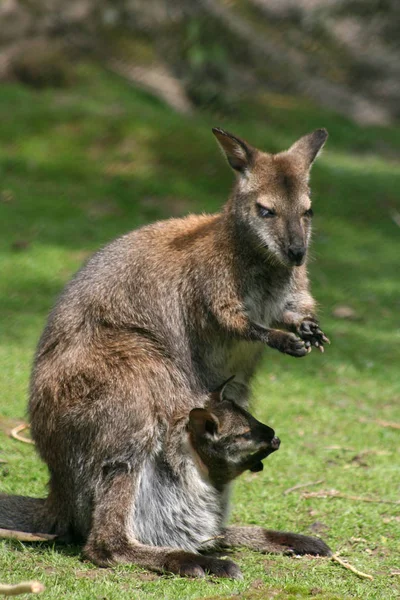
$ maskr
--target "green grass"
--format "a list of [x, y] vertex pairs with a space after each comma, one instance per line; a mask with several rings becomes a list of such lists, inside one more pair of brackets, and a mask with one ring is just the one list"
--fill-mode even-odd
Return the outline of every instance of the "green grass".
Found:
[[[390, 600], [400, 593], [399, 577], [389, 575], [399, 567], [400, 506], [341, 499], [304, 499], [301, 490], [284, 496], [283, 491], [295, 484], [324, 479], [309, 491], [334, 488], [343, 493], [395, 501], [399, 498], [399, 431], [377, 425], [375, 419], [400, 422], [399, 399], [400, 329], [399, 228], [390, 216], [398, 201], [400, 128], [361, 128], [334, 114], [322, 111], [301, 101], [268, 95], [238, 109], [234, 118], [229, 120], [204, 112], [192, 118], [179, 116], [148, 96], [129, 87], [116, 78], [87, 66], [80, 68], [77, 85], [71, 90], [37, 92], [14, 85], [2, 86], [0, 96], [0, 289], [0, 426], [1, 456], [8, 463], [0, 466], [1, 491], [44, 496], [47, 475], [33, 448], [10, 439], [6, 433], [13, 423], [24, 420], [31, 359], [48, 311], [61, 289], [88, 254], [121, 233], [156, 219], [192, 212], [216, 211], [226, 198], [233, 179], [217, 150], [210, 128], [220, 124], [266, 149], [279, 150], [315, 127], [326, 126], [331, 134], [326, 150], [312, 171], [315, 231], [310, 270], [314, 293], [321, 306], [321, 320], [333, 343], [322, 356], [316, 352], [298, 361], [269, 350], [254, 384], [254, 414], [274, 427], [282, 440], [281, 450], [267, 461], [262, 474], [246, 474], [236, 483], [231, 522], [264, 525], [306, 533], [317, 532], [357, 568], [373, 574], [375, 581], [362, 580], [328, 560], [264, 556], [237, 550], [232, 555], [244, 572], [244, 581], [188, 580], [151, 574], [132, 566], [103, 570], [81, 560], [78, 548], [29, 545], [7, 541], [0, 542], [0, 571], [3, 582], [37, 578], [46, 583], [45, 599], [212, 598], [341, 599]], [[341, 303], [353, 308], [357, 318], [351, 321], [333, 318], [332, 310]]]

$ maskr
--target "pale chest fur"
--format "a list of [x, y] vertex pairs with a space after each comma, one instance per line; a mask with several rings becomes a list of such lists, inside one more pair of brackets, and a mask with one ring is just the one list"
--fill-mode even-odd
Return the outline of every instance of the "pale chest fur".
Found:
[[180, 474], [173, 473], [169, 466], [155, 458], [146, 460], [141, 472], [138, 492], [131, 516], [132, 533], [141, 543], [156, 546], [173, 547], [195, 552], [212, 547], [215, 543], [215, 537], [219, 535], [225, 523], [228, 508], [229, 490], [218, 492], [210, 483], [203, 479], [194, 464], [185, 465]]

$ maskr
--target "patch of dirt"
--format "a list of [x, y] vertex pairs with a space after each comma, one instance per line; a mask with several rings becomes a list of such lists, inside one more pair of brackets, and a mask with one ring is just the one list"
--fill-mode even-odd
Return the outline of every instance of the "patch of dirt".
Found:
[[12, 242], [10, 246], [11, 250], [18, 252], [21, 251], [27, 250], [31, 244], [31, 241], [26, 239], [17, 239]]
[[96, 580], [100, 578], [104, 578], [104, 577], [109, 575], [110, 571], [110, 569], [103, 569], [98, 568], [100, 569], [77, 570], [76, 569], [74, 573], [76, 578], [81, 579], [81, 578], [85, 579]]
[[155, 573], [151, 572], [145, 572], [141, 573], [135, 573], [134, 575], [135, 579], [137, 579], [143, 582], [147, 582], [152, 581], [159, 579], [160, 576]]
[[190, 212], [193, 208], [193, 204], [189, 199], [171, 196], [161, 197], [146, 196], [140, 200], [141, 208], [154, 210], [156, 209], [161, 211], [165, 216], [174, 217], [180, 217]]
[[49, 566], [47, 566], [42, 569], [45, 574], [48, 575], [55, 575], [59, 574], [59, 570], [57, 568]]
[[332, 312], [332, 315], [336, 318], [340, 319], [357, 320], [359, 317], [355, 310], [351, 307], [346, 305], [337, 305]]
[[259, 589], [265, 586], [264, 582], [260, 579], [256, 579], [250, 584], [250, 588], [253, 589]]
[[329, 527], [325, 524], [319, 521], [316, 521], [310, 525], [309, 528], [313, 533], [317, 534], [321, 534], [326, 533], [329, 529]]
[[110, 200], [91, 202], [88, 206], [86, 210], [88, 216], [93, 219], [97, 219], [109, 216], [121, 216], [122, 212], [119, 206]]

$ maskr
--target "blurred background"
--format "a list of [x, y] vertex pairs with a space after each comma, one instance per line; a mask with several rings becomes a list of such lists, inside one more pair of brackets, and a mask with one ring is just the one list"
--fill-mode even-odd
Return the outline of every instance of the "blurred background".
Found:
[[398, 58], [400, 7], [396, 0], [71, 0], [3, 0], [0, 4], [0, 81], [14, 80], [39, 88], [50, 86], [59, 87], [73, 85], [76, 62], [90, 58], [106, 69], [153, 93], [178, 111], [188, 113], [199, 107], [232, 108], [243, 98], [263, 91], [300, 94], [364, 124], [387, 124], [400, 113], [400, 66]]

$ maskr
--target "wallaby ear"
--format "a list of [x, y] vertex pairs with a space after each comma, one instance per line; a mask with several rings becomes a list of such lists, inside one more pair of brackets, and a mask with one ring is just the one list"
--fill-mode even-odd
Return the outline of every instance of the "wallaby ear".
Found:
[[222, 401], [223, 399], [225, 389], [230, 382], [235, 378], [235, 375], [233, 375], [225, 381], [217, 388], [211, 392], [210, 397], [210, 403]]
[[253, 166], [255, 151], [256, 150], [244, 141], [219, 128], [213, 128], [212, 131], [216, 138], [220, 147], [225, 155], [232, 169], [242, 174]]
[[218, 433], [219, 429], [219, 421], [217, 417], [212, 413], [206, 409], [202, 408], [195, 408], [190, 411], [189, 418], [189, 428], [197, 435], [202, 437], [207, 434], [214, 435]]
[[292, 145], [288, 151], [291, 154], [295, 154], [300, 157], [304, 161], [306, 168], [310, 168], [312, 164], [324, 145], [328, 135], [327, 129], [318, 129], [307, 135], [302, 137]]

